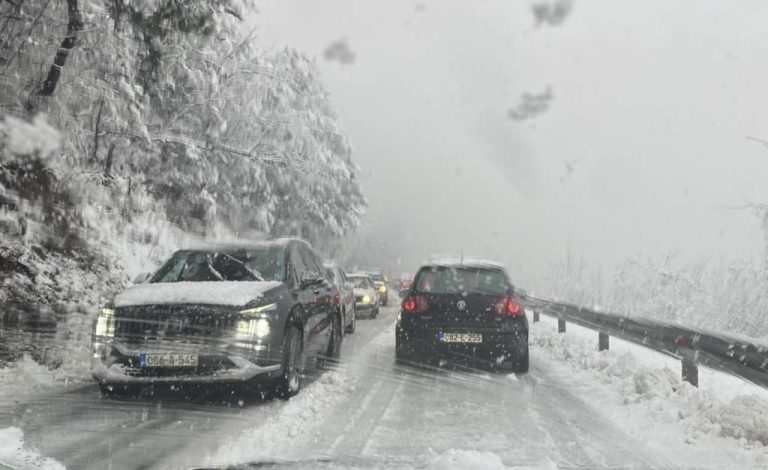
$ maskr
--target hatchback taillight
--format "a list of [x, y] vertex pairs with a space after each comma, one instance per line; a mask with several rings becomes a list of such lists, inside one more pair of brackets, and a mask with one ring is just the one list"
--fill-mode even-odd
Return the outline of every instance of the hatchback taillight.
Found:
[[496, 303], [495, 308], [497, 314], [503, 316], [520, 316], [524, 314], [524, 310], [521, 304], [514, 297], [508, 296], [510, 297], [503, 297]]
[[428, 306], [427, 302], [425, 298], [421, 296], [410, 296], [405, 298], [402, 304], [402, 309], [403, 313], [422, 313], [428, 311]]

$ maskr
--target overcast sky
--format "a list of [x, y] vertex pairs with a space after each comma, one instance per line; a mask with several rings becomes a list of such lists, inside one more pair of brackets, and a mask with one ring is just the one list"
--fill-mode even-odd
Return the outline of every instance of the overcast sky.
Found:
[[[758, 0], [727, 2], [712, 0], [576, 0], [571, 14], [559, 27], [535, 26], [529, 0], [497, 0], [260, 0], [257, 22], [260, 47], [275, 49], [290, 45], [315, 58], [352, 143], [370, 204], [367, 219], [402, 249], [404, 263], [411, 267], [431, 253], [460, 252], [500, 259], [519, 271], [539, 272], [567, 251], [607, 266], [632, 256], [677, 253], [682, 259], [762, 257], [761, 235], [754, 216], [728, 207], [755, 201], [768, 202], [768, 149], [745, 136], [768, 137], [768, 3]], [[523, 92], [543, 93], [549, 85], [553, 97], [548, 111], [530, 120], [518, 121], [507, 117]], [[353, 65], [324, 59], [327, 45], [344, 38], [355, 58]]]

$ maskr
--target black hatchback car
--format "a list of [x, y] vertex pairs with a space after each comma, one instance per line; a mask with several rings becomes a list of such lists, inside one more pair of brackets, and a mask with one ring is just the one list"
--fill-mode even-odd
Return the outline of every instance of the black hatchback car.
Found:
[[526, 372], [529, 366], [528, 323], [524, 309], [515, 295], [515, 291], [503, 266], [483, 261], [457, 260], [429, 262], [420, 268], [410, 289], [401, 291], [402, 303], [396, 326], [396, 357], [400, 360], [406, 359], [417, 360], [443, 357], [481, 362], [517, 372]]
[[342, 341], [341, 320], [334, 302], [332, 285], [324, 278], [325, 271], [319, 256], [307, 242], [295, 238], [270, 241], [200, 247], [178, 251], [147, 281], [128, 288], [102, 309], [94, 328], [91, 370], [105, 394], [130, 392], [135, 393], [143, 386], [153, 384], [214, 384], [263, 383], [273, 386], [279, 396], [288, 397], [300, 391], [302, 370], [307, 358], [319, 355], [337, 357]]

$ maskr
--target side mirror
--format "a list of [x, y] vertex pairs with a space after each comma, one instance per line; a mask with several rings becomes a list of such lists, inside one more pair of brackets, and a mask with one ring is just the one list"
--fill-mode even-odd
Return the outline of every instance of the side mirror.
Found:
[[409, 295], [410, 291], [409, 289], [399, 290], [399, 297], [402, 299], [404, 299]]
[[319, 273], [312, 271], [305, 271], [301, 278], [301, 286], [302, 288], [320, 284], [324, 281], [323, 277]]
[[145, 282], [151, 277], [152, 273], [148, 272], [144, 272], [135, 277], [133, 281], [134, 284], [141, 284]]

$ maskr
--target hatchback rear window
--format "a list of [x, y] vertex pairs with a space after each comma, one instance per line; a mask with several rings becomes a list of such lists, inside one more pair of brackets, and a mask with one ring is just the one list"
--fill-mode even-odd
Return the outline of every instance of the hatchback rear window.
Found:
[[425, 293], [440, 294], [451, 294], [472, 293], [502, 295], [506, 293], [510, 286], [505, 273], [501, 270], [466, 267], [428, 267], [421, 270], [417, 276], [416, 291]]

